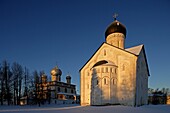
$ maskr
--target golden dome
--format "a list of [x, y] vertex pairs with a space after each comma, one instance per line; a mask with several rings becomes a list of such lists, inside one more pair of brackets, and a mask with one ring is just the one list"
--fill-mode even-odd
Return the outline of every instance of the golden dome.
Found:
[[59, 66], [54, 67], [51, 71], [51, 75], [55, 76], [60, 75], [62, 75], [62, 71], [57, 67]]

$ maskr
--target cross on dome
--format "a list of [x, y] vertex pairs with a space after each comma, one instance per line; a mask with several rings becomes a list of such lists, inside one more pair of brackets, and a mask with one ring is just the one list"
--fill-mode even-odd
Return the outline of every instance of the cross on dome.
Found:
[[116, 12], [113, 16], [113, 17], [115, 21], [118, 15]]

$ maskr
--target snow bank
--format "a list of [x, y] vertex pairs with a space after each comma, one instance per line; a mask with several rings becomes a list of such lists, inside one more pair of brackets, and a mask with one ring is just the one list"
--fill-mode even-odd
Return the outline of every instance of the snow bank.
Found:
[[84, 107], [77, 105], [73, 104], [69, 105], [57, 105], [53, 104], [55, 105], [45, 105], [40, 107], [36, 106], [10, 106], [12, 107], [4, 106], [0, 106], [0, 113], [19, 113], [49, 113], [69, 113], [170, 113], [170, 105], [150, 105], [138, 107], [120, 106], [121, 105], [113, 106], [88, 106]]

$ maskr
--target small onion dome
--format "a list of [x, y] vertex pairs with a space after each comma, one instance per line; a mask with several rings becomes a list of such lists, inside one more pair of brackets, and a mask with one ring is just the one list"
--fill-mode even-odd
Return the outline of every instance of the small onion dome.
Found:
[[123, 33], [126, 38], [126, 29], [124, 25], [119, 22], [119, 21], [116, 20], [110, 24], [107, 28], [105, 32], [105, 38], [107, 38], [107, 36], [113, 33]]
[[66, 79], [71, 79], [71, 77], [72, 76], [68, 75], [67, 74]]
[[59, 66], [54, 67], [51, 71], [51, 75], [55, 75], [54, 76], [58, 75], [62, 75], [62, 71], [57, 67]]

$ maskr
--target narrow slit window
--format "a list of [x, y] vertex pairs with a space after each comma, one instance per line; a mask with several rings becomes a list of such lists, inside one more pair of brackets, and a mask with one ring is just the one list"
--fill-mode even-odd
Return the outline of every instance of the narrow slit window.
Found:
[[104, 69], [102, 67], [101, 70], [102, 74], [104, 71]]
[[112, 73], [112, 68], [110, 68], [110, 73]]
[[117, 69], [115, 67], [115, 74], [117, 74]]
[[98, 79], [96, 82], [97, 86], [99, 83]]
[[107, 66], [105, 71], [106, 71], [107, 74], [108, 72], [108, 68]]
[[113, 79], [113, 85], [116, 85], [117, 84], [117, 80], [115, 79]]
[[108, 84], [107, 83], [107, 79], [105, 77], [104, 79], [104, 85]]
[[106, 50], [104, 50], [104, 56], [106, 56]]

